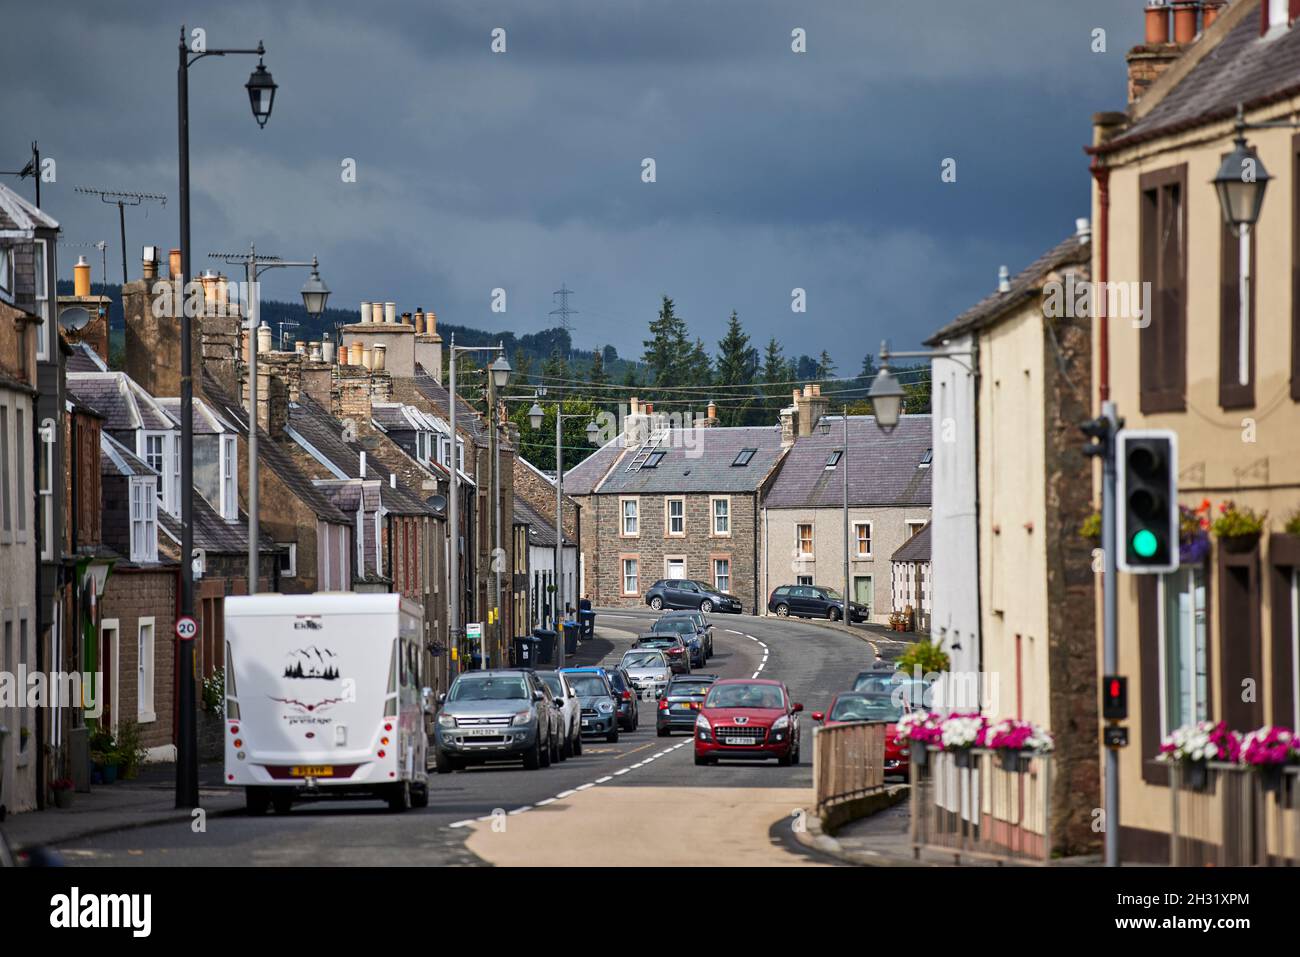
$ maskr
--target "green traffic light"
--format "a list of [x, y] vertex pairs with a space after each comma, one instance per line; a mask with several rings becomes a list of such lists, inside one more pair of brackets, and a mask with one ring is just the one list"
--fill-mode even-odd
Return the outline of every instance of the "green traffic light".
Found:
[[1143, 558], [1151, 558], [1156, 554], [1159, 544], [1157, 537], [1153, 532], [1147, 529], [1141, 529], [1132, 536], [1132, 548], [1137, 555]]

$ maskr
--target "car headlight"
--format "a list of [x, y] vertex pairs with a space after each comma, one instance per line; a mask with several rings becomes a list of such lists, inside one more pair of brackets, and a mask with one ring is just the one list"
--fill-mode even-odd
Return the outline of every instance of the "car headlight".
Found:
[[603, 700], [597, 704], [597, 709], [600, 713], [607, 714], [612, 713], [614, 709], [613, 703], [607, 700]]
[[711, 724], [702, 713], [697, 715], [696, 724], [696, 731], [702, 735], [707, 736], [711, 731]]
[[443, 713], [438, 716], [438, 726], [444, 728], [455, 728], [457, 723], [455, 716]]
[[770, 731], [775, 732], [785, 730], [789, 728], [790, 722], [788, 716], [783, 715], [775, 720], [771, 726]]
[[512, 725], [524, 725], [529, 723], [532, 718], [532, 712], [529, 710], [523, 710], [514, 715], [511, 722]]

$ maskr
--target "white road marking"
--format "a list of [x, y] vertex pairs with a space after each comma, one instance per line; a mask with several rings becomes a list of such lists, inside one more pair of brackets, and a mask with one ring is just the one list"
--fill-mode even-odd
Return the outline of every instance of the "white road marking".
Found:
[[545, 806], [555, 802], [558, 799], [554, 798], [548, 798], [536, 802], [536, 806], [539, 807]]
[[556, 795], [556, 799], [563, 799], [568, 797], [572, 795], [577, 792], [574, 790], [566, 790]]
[[612, 779], [612, 775], [606, 775], [606, 776], [599, 778], [595, 781], [595, 784], [602, 784]]
[[574, 791], [583, 791], [591, 788], [595, 786], [595, 783], [590, 782], [579, 786]]
[[452, 828], [456, 828], [467, 827], [475, 823], [475, 819], [468, 819], [455, 822], [448, 826]]
[[614, 776], [620, 776], [629, 772], [632, 768], [624, 768], [614, 772]]
[[511, 816], [523, 813], [532, 809], [532, 805], [526, 805], [507, 812]]

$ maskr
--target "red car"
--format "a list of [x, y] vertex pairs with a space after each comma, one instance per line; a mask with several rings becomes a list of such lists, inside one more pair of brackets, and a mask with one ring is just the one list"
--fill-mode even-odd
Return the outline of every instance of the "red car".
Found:
[[820, 723], [825, 727], [853, 722], [872, 721], [886, 721], [885, 738], [884, 773], [888, 775], [908, 775], [910, 765], [908, 745], [897, 743], [897, 721], [912, 709], [907, 695], [876, 692], [841, 692], [833, 697], [828, 713], [812, 712], [813, 720]]
[[719, 759], [763, 760], [775, 758], [781, 766], [798, 765], [800, 756], [800, 735], [798, 715], [803, 709], [802, 704], [792, 702], [784, 684], [776, 680], [754, 679], [725, 679], [714, 682], [700, 710], [696, 721], [694, 743], [696, 765], [716, 764]]

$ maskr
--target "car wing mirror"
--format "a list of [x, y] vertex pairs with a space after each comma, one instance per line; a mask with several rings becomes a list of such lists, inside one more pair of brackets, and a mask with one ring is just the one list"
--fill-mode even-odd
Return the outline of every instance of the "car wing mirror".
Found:
[[445, 703], [447, 696], [445, 692], [440, 692], [437, 696], [437, 703], [441, 704]]
[[800, 703], [796, 703], [793, 705], [792, 712], [797, 713], [804, 711], [804, 706]]
[[819, 711], [812, 713], [811, 718], [816, 722], [822, 722], [824, 718], [824, 714]]
[[533, 701], [540, 701], [544, 700], [545, 696], [543, 692], [539, 689], [534, 689], [533, 694]]

